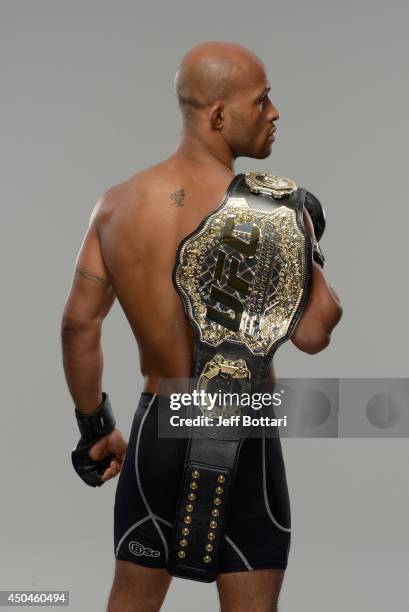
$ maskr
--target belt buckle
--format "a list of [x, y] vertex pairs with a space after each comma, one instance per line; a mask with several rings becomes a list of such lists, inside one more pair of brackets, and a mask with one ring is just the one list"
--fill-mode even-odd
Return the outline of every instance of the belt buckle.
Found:
[[[223, 400], [221, 404], [216, 404], [211, 408], [210, 403], [206, 398], [210, 384], [219, 379], [222, 389], [218, 390], [224, 392], [231, 394], [238, 394], [239, 398], [241, 393], [250, 391], [250, 385], [251, 373], [245, 360], [241, 358], [235, 360], [227, 358], [221, 353], [217, 353], [213, 358], [206, 363], [197, 383], [197, 390], [199, 391], [201, 399], [200, 409], [202, 413], [211, 418], [220, 416], [227, 417], [241, 414], [242, 408], [238, 402], [232, 402], [226, 406]], [[235, 390], [238, 385], [239, 391]]]

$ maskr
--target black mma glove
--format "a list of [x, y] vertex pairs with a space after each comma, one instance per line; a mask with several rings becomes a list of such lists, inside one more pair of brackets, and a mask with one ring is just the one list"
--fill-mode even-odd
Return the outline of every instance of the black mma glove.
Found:
[[105, 457], [97, 462], [89, 456], [88, 452], [93, 445], [104, 436], [110, 433], [115, 429], [116, 421], [111, 406], [108, 395], [103, 393], [103, 398], [101, 403], [93, 413], [89, 414], [84, 414], [75, 410], [75, 414], [81, 434], [81, 438], [71, 454], [73, 467], [82, 480], [87, 484], [94, 487], [104, 484], [101, 477], [110, 464], [112, 456]]
[[318, 199], [313, 194], [306, 190], [305, 200], [304, 204], [311, 218], [314, 228], [315, 238], [313, 242], [313, 257], [316, 262], [323, 267], [325, 258], [318, 243], [322, 237], [326, 226], [325, 213], [322, 205]]

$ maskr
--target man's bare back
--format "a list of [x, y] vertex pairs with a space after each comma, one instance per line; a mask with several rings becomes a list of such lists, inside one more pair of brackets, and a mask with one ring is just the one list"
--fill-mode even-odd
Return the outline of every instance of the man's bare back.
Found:
[[156, 392], [159, 378], [189, 378], [194, 342], [192, 329], [185, 317], [181, 301], [174, 288], [172, 281], [172, 273], [177, 248], [182, 239], [194, 230], [206, 215], [217, 208], [234, 176], [228, 169], [222, 171], [204, 168], [202, 164], [189, 163], [173, 157], [137, 174], [128, 181], [110, 190], [99, 208], [96, 220], [100, 237], [102, 254], [110, 280], [133, 331], [139, 347], [141, 372], [145, 379], [145, 391]]

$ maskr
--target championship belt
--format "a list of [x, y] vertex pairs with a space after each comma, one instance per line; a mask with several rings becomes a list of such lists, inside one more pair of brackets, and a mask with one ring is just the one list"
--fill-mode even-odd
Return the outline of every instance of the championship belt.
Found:
[[[290, 179], [265, 173], [251, 172], [234, 176], [218, 208], [205, 217], [197, 229], [185, 238], [178, 247], [173, 274], [174, 285], [183, 303], [185, 314], [194, 331], [195, 344], [190, 377], [190, 391], [218, 392], [231, 393], [231, 397], [254, 392], [258, 381], [263, 379], [275, 350], [290, 337], [300, 317], [309, 295], [312, 273], [312, 241], [304, 227], [303, 212], [306, 189], [300, 188]], [[189, 437], [167, 569], [174, 576], [207, 582], [215, 581], [218, 571], [235, 472], [241, 445], [252, 429], [238, 425], [234, 427], [193, 426], [189, 428]], [[246, 414], [251, 410], [233, 401], [227, 406], [215, 405], [211, 411], [205, 402], [189, 408], [189, 416], [204, 415], [214, 417]]]

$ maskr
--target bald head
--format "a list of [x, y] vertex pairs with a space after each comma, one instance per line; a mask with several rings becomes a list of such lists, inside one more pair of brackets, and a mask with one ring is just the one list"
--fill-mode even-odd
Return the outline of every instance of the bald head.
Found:
[[175, 90], [181, 110], [184, 116], [191, 115], [194, 110], [202, 109], [212, 105], [216, 100], [228, 101], [237, 90], [248, 85], [249, 79], [255, 70], [263, 67], [261, 60], [248, 49], [236, 43], [220, 42], [206, 42], [195, 46], [184, 56], [175, 77]]

